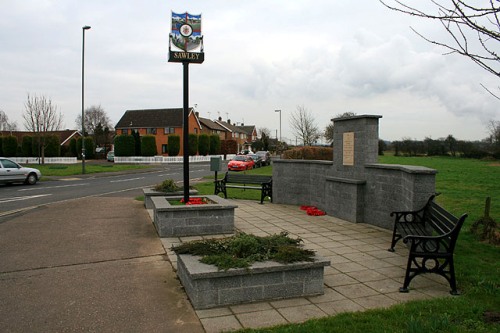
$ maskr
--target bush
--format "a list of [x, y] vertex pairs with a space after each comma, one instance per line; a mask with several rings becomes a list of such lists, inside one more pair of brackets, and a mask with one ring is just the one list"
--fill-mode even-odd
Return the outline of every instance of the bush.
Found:
[[156, 144], [156, 140], [155, 136], [151, 135], [146, 135], [141, 138], [141, 150], [142, 156], [153, 156], [157, 154]]
[[221, 150], [222, 154], [236, 154], [238, 153], [237, 148], [237, 142], [234, 140], [222, 140], [221, 145]]
[[69, 157], [77, 157], [78, 155], [77, 146], [77, 142], [76, 138], [71, 138], [69, 145], [69, 151], [68, 153]]
[[15, 136], [8, 136], [3, 138], [2, 143], [2, 148], [4, 156], [9, 157], [13, 157], [17, 156], [17, 148], [18, 144], [17, 139]]
[[168, 138], [168, 147], [167, 145], [168, 155], [171, 156], [178, 156], [178, 155], [180, 151], [180, 136], [176, 135], [169, 135]]
[[209, 153], [211, 155], [217, 155], [221, 153], [221, 141], [219, 135], [215, 134], [214, 134], [210, 136]]
[[120, 135], [116, 136], [114, 141], [115, 149], [114, 147], [115, 155], [116, 156], [134, 156], [135, 152], [135, 141], [133, 136], [127, 135]]
[[24, 136], [22, 140], [21, 146], [22, 152], [22, 156], [25, 157], [32, 157], [33, 155], [33, 137], [31, 136]]
[[177, 185], [173, 179], [167, 179], [161, 183], [156, 185], [154, 188], [155, 191], [164, 192], [173, 192], [180, 191], [182, 188]]
[[84, 142], [85, 150], [85, 155], [86, 159], [91, 159], [95, 158], [95, 146], [94, 141], [92, 137], [85, 137], [83, 141]]
[[3, 147], [2, 149], [3, 143], [3, 136], [0, 136], [0, 156], [5, 156], [5, 154], [3, 152]]
[[190, 133], [188, 137], [188, 146], [189, 154], [190, 156], [194, 156], [197, 155], [198, 149], [198, 135]]
[[59, 136], [55, 135], [49, 135], [45, 137], [45, 145], [44, 156], [47, 157], [59, 157], [60, 155], [60, 140]]
[[294, 159], [315, 160], [322, 160], [333, 161], [333, 148], [327, 147], [317, 147], [307, 146], [305, 147], [299, 147], [289, 150], [285, 151], [282, 156], [283, 159]]
[[198, 151], [199, 155], [205, 156], [209, 154], [210, 150], [210, 137], [206, 134], [201, 134], [198, 138]]

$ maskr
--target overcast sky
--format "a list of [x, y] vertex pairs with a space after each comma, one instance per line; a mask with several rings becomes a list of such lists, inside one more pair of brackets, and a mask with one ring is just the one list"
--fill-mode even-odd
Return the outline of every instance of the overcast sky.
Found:
[[410, 30], [410, 26], [427, 36], [437, 39], [447, 38], [439, 22], [431, 22], [392, 12], [374, 0], [343, 1], [337, 0], [255, 0], [251, 1], [193, 0], [106, 0], [0, 0], [1, 18], [0, 27], [0, 109], [24, 131], [23, 116], [27, 93], [47, 96], [64, 116], [65, 128], [78, 129], [75, 120], [81, 112], [82, 25], [93, 27], [85, 33], [85, 106], [101, 105], [115, 125], [126, 110], [182, 107], [182, 64], [168, 62], [168, 38], [170, 31], [171, 11], [202, 14], [202, 33], [204, 37], [205, 63], [190, 65], [190, 106], [196, 105], [202, 117], [214, 119], [220, 116], [233, 122], [269, 129], [273, 135], [279, 134], [279, 114], [274, 110], [281, 109], [282, 137], [291, 143], [296, 141], [290, 125], [290, 114], [303, 105], [314, 117], [319, 128], [324, 129], [333, 117], [346, 112], [381, 115], [379, 136], [387, 140], [399, 140], [405, 136], [420, 140], [429, 137], [436, 139], [451, 135], [460, 140], [479, 140], [488, 136], [487, 121], [500, 118], [499, 103], [480, 86], [499, 87], [498, 79], [463, 57], [456, 55], [442, 55], [445, 51], [424, 41]]

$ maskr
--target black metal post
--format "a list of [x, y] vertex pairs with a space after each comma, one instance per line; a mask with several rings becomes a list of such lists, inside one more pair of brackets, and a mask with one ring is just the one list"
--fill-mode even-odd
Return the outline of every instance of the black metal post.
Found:
[[186, 204], [189, 200], [189, 146], [188, 142], [189, 138], [189, 98], [189, 62], [183, 62], [183, 174], [184, 196], [184, 201]]
[[81, 113], [82, 120], [81, 118], [82, 124], [82, 174], [85, 174], [85, 141], [84, 143], [85, 135], [84, 114], [84, 67], [85, 45], [85, 30], [87, 30], [91, 28], [90, 26], [83, 26], [82, 29], [82, 108]]

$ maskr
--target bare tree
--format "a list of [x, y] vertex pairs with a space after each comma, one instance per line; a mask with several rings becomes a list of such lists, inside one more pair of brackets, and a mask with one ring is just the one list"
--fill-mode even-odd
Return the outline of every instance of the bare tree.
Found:
[[487, 126], [490, 135], [489, 138], [490, 143], [495, 144], [500, 144], [500, 121], [498, 120], [490, 120]]
[[291, 114], [291, 118], [290, 123], [295, 135], [300, 138], [305, 146], [311, 145], [317, 141], [320, 136], [320, 132], [314, 121], [314, 118], [310, 112], [303, 106], [297, 106], [296, 111]]
[[[101, 105], [96, 106], [94, 105], [85, 109], [84, 121], [85, 129], [86, 133], [94, 134], [96, 129], [99, 125], [103, 128], [112, 128], [111, 121], [106, 112]], [[81, 128], [82, 123], [81, 119], [82, 119], [81, 115], [78, 115], [75, 121], [77, 128]]]
[[46, 138], [49, 134], [49, 132], [60, 130], [62, 126], [62, 122], [63, 118], [62, 114], [57, 112], [57, 108], [50, 99], [42, 95], [43, 96], [30, 95], [28, 92], [27, 101], [25, 104], [25, 112], [23, 115], [25, 129], [32, 132], [37, 141], [39, 150], [39, 156], [43, 165], [44, 161], [46, 144]]
[[0, 110], [0, 130], [3, 131], [16, 131], [17, 129], [17, 123], [15, 122], [10, 122], [6, 113], [2, 110]]
[[[415, 6], [408, 6], [405, 1], [391, 0], [379, 0], [383, 5], [392, 10], [414, 16], [439, 21], [451, 38], [451, 42], [439, 41], [424, 36], [411, 27], [414, 32], [428, 42], [442, 47], [448, 50], [448, 54], [459, 54], [467, 57], [485, 70], [500, 78], [500, 59], [497, 52], [500, 39], [500, 2], [493, 0], [472, 1], [460, 0], [430, 0], [435, 6], [437, 10], [436, 13], [430, 13], [418, 8]], [[483, 86], [489, 92], [498, 99], [499, 97]]]
[[[323, 136], [328, 143], [331, 144], [333, 143], [334, 139], [333, 135], [334, 123], [332, 122], [326, 126], [324, 131]], [[356, 115], [357, 114], [351, 111], [349, 111], [341, 114], [336, 115], [334, 118], [344, 118], [351, 117]]]

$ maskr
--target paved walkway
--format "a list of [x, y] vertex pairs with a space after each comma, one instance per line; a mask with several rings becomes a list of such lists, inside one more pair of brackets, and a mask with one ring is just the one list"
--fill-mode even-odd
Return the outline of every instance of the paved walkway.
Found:
[[[238, 230], [263, 236], [288, 231], [292, 237], [299, 237], [303, 239], [306, 248], [315, 250], [320, 255], [330, 260], [332, 264], [324, 270], [325, 295], [297, 298], [224, 307], [195, 311], [207, 333], [236, 330], [243, 328], [257, 328], [289, 323], [296, 323], [349, 311], [362, 311], [366, 309], [387, 307], [405, 301], [449, 296], [449, 288], [445, 279], [438, 276], [419, 276], [412, 281], [410, 294], [399, 293], [398, 289], [402, 286], [407, 258], [407, 249], [399, 244], [394, 253], [387, 251], [392, 235], [386, 230], [364, 224], [351, 223], [329, 216], [309, 216], [297, 206], [270, 204], [261, 205], [257, 202], [238, 200], [235, 221]], [[179, 238], [162, 238], [162, 243], [175, 269], [176, 265], [176, 255], [170, 250], [171, 246], [187, 241], [199, 239], [203, 237], [183, 237]]]

